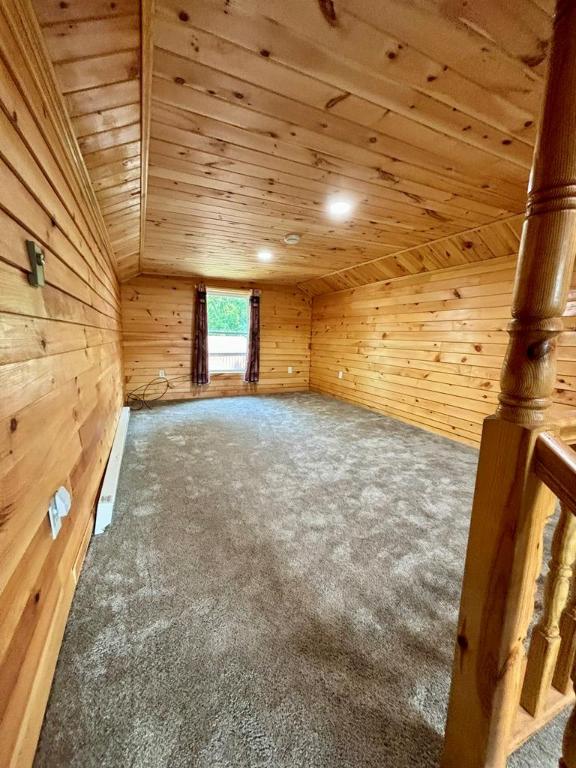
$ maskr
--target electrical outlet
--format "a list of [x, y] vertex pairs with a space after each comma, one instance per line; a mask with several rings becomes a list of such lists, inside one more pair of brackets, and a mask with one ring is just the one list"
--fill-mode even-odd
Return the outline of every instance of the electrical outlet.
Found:
[[50, 501], [48, 509], [48, 513], [52, 536], [53, 539], [56, 539], [60, 531], [61, 527], [61, 520], [60, 518], [54, 496]]
[[288, 373], [291, 374], [293, 373], [293, 368], [292, 366], [288, 366]]
[[162, 379], [166, 378], [165, 374], [165, 370], [164, 369], [160, 369], [159, 372], [159, 378], [163, 378]]
[[65, 487], [61, 486], [50, 500], [48, 510], [49, 521], [51, 526], [52, 538], [56, 539], [62, 527], [61, 519], [69, 514], [71, 506], [71, 495]]
[[341, 369], [339, 372], [338, 370], [338, 377], [339, 379], [343, 379], [344, 373]]

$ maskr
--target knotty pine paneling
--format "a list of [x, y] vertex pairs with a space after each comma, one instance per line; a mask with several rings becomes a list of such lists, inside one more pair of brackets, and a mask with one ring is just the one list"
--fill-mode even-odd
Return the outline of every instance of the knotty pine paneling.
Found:
[[519, 215], [445, 238], [429, 242], [424, 245], [408, 249], [391, 256], [383, 256], [354, 267], [334, 271], [316, 279], [300, 282], [299, 287], [310, 296], [314, 296], [392, 279], [429, 272], [514, 254], [518, 252], [524, 215]]
[[[509, 321], [515, 257], [508, 256], [463, 266], [369, 285], [316, 297], [313, 302], [310, 386], [312, 390], [327, 393], [473, 445], [478, 445], [483, 418], [495, 411], [499, 386], [499, 376], [507, 341], [506, 327]], [[565, 319], [566, 329], [561, 341], [556, 401], [576, 406], [576, 294], [573, 290]], [[338, 378], [338, 371], [343, 371], [343, 379]]]
[[115, 257], [117, 271], [122, 280], [139, 272], [140, 229], [143, 170], [142, 164], [141, 98], [140, 3], [135, 0], [104, 2], [100, 0], [69, 0], [63, 3], [52, 0], [32, 0], [44, 37], [47, 49], [70, 115], [74, 132], [90, 173], [96, 197], [101, 208]]
[[[112, 442], [122, 400], [119, 287], [86, 186], [81, 185], [87, 178], [59, 125], [55, 111], [59, 96], [36, 87], [41, 58], [27, 58], [31, 48], [19, 37], [34, 24], [21, 22], [27, 5], [6, 0], [0, 12], [0, 128], [2, 139], [0, 154], [0, 420], [0, 764], [22, 768], [31, 764], [69, 607], [92, 528], [94, 502]], [[56, 541], [52, 540], [47, 514], [49, 498], [61, 484], [72, 492], [72, 508]], [[46, 286], [34, 289], [28, 282], [27, 238], [42, 244], [46, 257]]]
[[[191, 345], [195, 280], [176, 277], [140, 276], [122, 284], [123, 349], [126, 393], [136, 390], [154, 379], [162, 368], [172, 382], [163, 399], [182, 399], [228, 395], [263, 394], [307, 390], [309, 381], [311, 306], [310, 299], [296, 287], [261, 285], [261, 374], [259, 384], [253, 385], [244, 383], [240, 374], [215, 374], [208, 385], [200, 387], [190, 384], [191, 364]], [[250, 288], [255, 284], [206, 281], [208, 287]], [[164, 389], [164, 385], [152, 385], [146, 395], [153, 397]], [[288, 373], [288, 366], [293, 366], [293, 374]]]
[[[402, 0], [315, 2], [276, 0], [235, 0], [223, 3], [206, 0], [157, 0], [155, 7], [147, 226], [141, 270], [148, 273], [194, 275], [232, 280], [311, 281], [311, 293], [324, 292], [323, 276], [355, 267], [362, 267], [369, 262], [522, 213], [544, 83], [546, 49], [551, 27], [551, 12], [530, 0], [517, 0], [513, 8], [445, 9], [443, 4]], [[331, 195], [345, 195], [355, 201], [354, 215], [345, 221], [331, 221], [325, 209]], [[406, 257], [386, 264], [398, 274], [381, 274], [380, 280], [415, 271]], [[255, 260], [255, 252], [266, 244], [278, 257], [264, 265]], [[282, 239], [291, 230], [303, 235], [298, 245], [286, 246]]]

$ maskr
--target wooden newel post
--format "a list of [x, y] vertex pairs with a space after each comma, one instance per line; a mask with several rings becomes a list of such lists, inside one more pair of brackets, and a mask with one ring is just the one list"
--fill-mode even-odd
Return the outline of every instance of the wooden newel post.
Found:
[[546, 412], [556, 380], [556, 344], [558, 335], [563, 329], [561, 317], [564, 313], [573, 270], [576, 246], [576, 5], [572, 0], [560, 0], [557, 5], [552, 52], [540, 134], [535, 153], [529, 188], [526, 214], [520, 248], [512, 310], [513, 319], [509, 327], [510, 341], [501, 376], [500, 416], [508, 420], [525, 424], [541, 424], [545, 422]]
[[535, 152], [515, 283], [509, 345], [502, 371], [500, 403], [497, 413], [485, 420], [483, 431], [463, 586], [442, 768], [502, 768], [506, 765], [514, 719], [519, 705], [525, 653], [523, 643], [533, 609], [535, 582], [540, 567], [543, 526], [556, 500], [531, 470], [534, 447], [538, 434], [547, 426], [547, 413], [556, 380], [556, 343], [562, 324], [576, 251], [576, 0], [558, 0], [541, 131]]

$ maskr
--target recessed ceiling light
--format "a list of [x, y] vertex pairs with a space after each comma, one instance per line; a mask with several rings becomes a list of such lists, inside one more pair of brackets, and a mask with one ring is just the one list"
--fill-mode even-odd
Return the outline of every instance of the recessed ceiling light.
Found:
[[262, 261], [269, 261], [273, 259], [273, 254], [271, 250], [267, 249], [260, 249], [257, 254], [258, 259]]
[[294, 245], [299, 243], [301, 238], [301, 235], [297, 233], [288, 233], [284, 238], [285, 243], [290, 245]]
[[349, 199], [341, 197], [333, 198], [328, 201], [328, 212], [331, 217], [337, 219], [344, 219], [353, 211], [353, 202]]

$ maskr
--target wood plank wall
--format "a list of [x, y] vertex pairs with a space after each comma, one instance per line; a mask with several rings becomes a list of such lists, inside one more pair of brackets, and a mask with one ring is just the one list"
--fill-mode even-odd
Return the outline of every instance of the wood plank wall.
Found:
[[[494, 412], [497, 402], [500, 370], [507, 340], [506, 328], [509, 318], [516, 257], [506, 256], [475, 264], [392, 280], [316, 297], [313, 302], [312, 346], [310, 386], [312, 390], [333, 395], [470, 444], [478, 445], [483, 418]], [[576, 404], [576, 290], [572, 291], [565, 322], [567, 330], [562, 337], [556, 399], [565, 404]], [[338, 371], [343, 371], [343, 379], [338, 378]]]
[[64, 97], [71, 122], [92, 181], [98, 203], [103, 213], [114, 254], [118, 272], [122, 280], [139, 272], [142, 154], [141, 149], [140, 4], [138, 0], [117, 0], [111, 3], [100, 0], [32, 0], [61, 91]]
[[[267, 394], [308, 389], [310, 356], [311, 300], [295, 286], [261, 285], [207, 281], [208, 287], [261, 288], [261, 378], [257, 385], [246, 385], [239, 374], [214, 375], [209, 385], [201, 387], [191, 385], [191, 342], [195, 279], [176, 277], [140, 276], [122, 284], [123, 345], [126, 393], [139, 389], [158, 376], [159, 370], [164, 370], [168, 379], [175, 379], [163, 399], [181, 399], [246, 394]], [[164, 390], [164, 385], [150, 386], [146, 395], [153, 398]], [[288, 373], [288, 366], [293, 366], [293, 374]]]
[[[30, 33], [29, 24], [13, 24], [26, 5], [5, 0], [0, 11], [0, 327], [0, 565], [0, 765], [23, 767], [31, 765], [70, 603], [92, 527], [93, 504], [112, 441], [122, 399], [119, 286], [99, 232], [98, 215], [90, 206], [87, 188], [82, 186], [82, 172], [51, 109], [57, 97], [38, 87], [42, 74], [27, 57], [37, 53], [19, 37]], [[72, 492], [72, 508], [57, 539], [52, 541], [47, 514], [49, 498], [61, 484]], [[24, 242], [32, 238], [46, 249], [46, 287], [33, 288], [26, 277], [30, 267]]]

